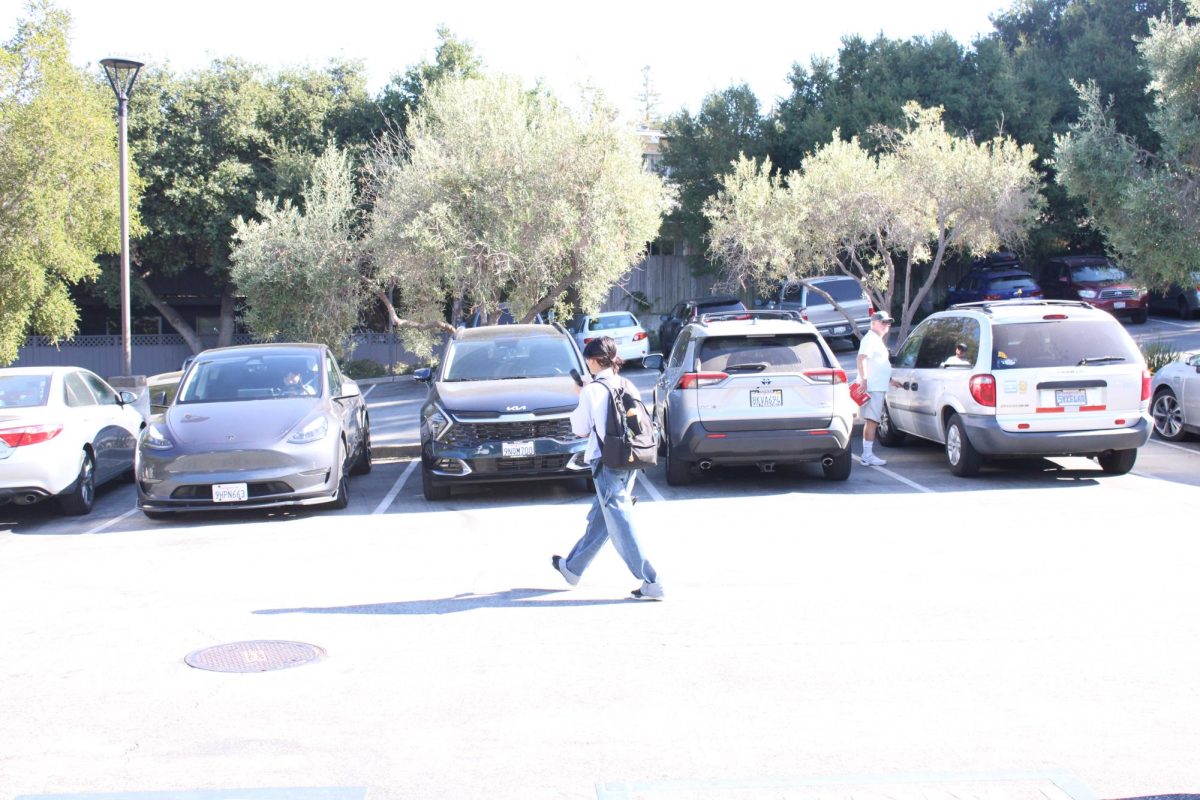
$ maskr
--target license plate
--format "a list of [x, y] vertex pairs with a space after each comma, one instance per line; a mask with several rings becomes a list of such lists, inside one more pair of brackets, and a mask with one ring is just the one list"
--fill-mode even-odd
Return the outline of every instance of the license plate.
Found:
[[838, 334], [845, 333], [847, 330], [847, 326], [837, 326], [832, 328], [832, 334]]
[[1079, 406], [1086, 405], [1087, 401], [1087, 394], [1085, 389], [1060, 389], [1055, 391], [1056, 401], [1057, 406]]
[[535, 455], [535, 449], [534, 442], [529, 441], [527, 442], [508, 442], [502, 443], [502, 457], [509, 458], [530, 457]]
[[1114, 302], [1113, 307], [1116, 309], [1123, 309], [1126, 307], [1126, 303], [1122, 301]]
[[248, 497], [247, 483], [235, 483], [233, 484], [214, 484], [212, 487], [212, 495], [213, 501], [218, 503], [225, 502], [233, 502], [246, 501]]
[[750, 390], [750, 407], [779, 407], [783, 406], [782, 390], [778, 389], [774, 390]]

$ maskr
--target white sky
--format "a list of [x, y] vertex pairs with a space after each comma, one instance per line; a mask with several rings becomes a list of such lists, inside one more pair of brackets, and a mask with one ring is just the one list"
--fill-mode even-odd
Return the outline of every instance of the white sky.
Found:
[[[540, 77], [563, 99], [570, 100], [584, 81], [598, 85], [612, 101], [632, 116], [641, 87], [643, 66], [649, 66], [663, 117], [685, 106], [695, 112], [705, 94], [744, 80], [767, 109], [788, 93], [787, 76], [794, 62], [807, 64], [811, 55], [836, 55], [842, 36], [857, 33], [869, 39], [880, 33], [898, 39], [946, 31], [965, 44], [991, 29], [989, 16], [1012, 6], [1012, 0], [748, 0], [721, 3], [611, 0], [599, 3], [444, 0], [423, 3], [356, 0], [207, 0], [198, 3], [175, 0], [55, 0], [73, 16], [72, 57], [83, 66], [107, 56], [123, 56], [184, 71], [204, 65], [215, 57], [236, 56], [274, 68], [287, 65], [323, 66], [330, 57], [350, 57], [364, 61], [373, 93], [410, 65], [434, 55], [437, 25], [446, 24], [455, 35], [472, 43], [489, 71], [516, 75], [531, 83]], [[18, 16], [24, 16], [25, 0], [0, 0], [0, 40], [10, 39]]]

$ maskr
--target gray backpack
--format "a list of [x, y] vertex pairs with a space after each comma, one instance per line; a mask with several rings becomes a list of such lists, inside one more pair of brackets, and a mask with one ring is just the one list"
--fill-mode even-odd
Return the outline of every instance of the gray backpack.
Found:
[[602, 461], [605, 466], [615, 469], [642, 469], [654, 466], [657, 462], [659, 434], [653, 418], [642, 401], [632, 392], [625, 390], [630, 385], [627, 379], [618, 376], [618, 386], [611, 386], [607, 380], [597, 380], [608, 389], [610, 399], [606, 420], [606, 434], [599, 440]]

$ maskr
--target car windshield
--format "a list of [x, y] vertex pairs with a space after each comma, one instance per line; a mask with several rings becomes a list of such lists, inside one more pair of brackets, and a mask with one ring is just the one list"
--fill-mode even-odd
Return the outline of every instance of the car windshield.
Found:
[[590, 331], [598, 331], [634, 327], [638, 325], [637, 321], [631, 314], [620, 314], [615, 315], [592, 318], [589, 323], [588, 327]]
[[268, 355], [252, 354], [244, 357], [204, 360], [202, 356], [192, 366], [179, 390], [177, 404], [222, 402], [313, 396], [321, 394], [320, 359], [314, 354], [288, 354]]
[[46, 405], [49, 395], [50, 375], [6, 375], [0, 377], [0, 408], [13, 408], [41, 406]]
[[569, 374], [572, 369], [579, 370], [579, 365], [570, 341], [561, 337], [539, 336], [529, 336], [475, 341], [460, 341], [453, 343], [447, 353], [441, 381], [466, 381], [549, 377]]
[[1070, 268], [1073, 282], [1095, 282], [1093, 283], [1127, 281], [1126, 272], [1117, 266], [1100, 264], [1075, 267]]
[[792, 373], [810, 369], [830, 368], [829, 363], [815, 335], [798, 333], [761, 336], [718, 336], [706, 338], [700, 348], [701, 370], [707, 372], [727, 372]]
[[993, 370], [1127, 363], [1132, 364], [1140, 363], [1141, 357], [1136, 345], [1120, 325], [1113, 320], [1098, 319], [1094, 320], [1054, 320], [1024, 323], [998, 324], [993, 327]]

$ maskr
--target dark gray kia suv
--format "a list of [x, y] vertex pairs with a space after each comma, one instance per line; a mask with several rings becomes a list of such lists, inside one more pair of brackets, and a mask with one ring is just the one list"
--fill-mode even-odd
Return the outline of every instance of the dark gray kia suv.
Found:
[[578, 388], [587, 368], [571, 335], [558, 325], [518, 325], [510, 324], [457, 330], [449, 339], [437, 368], [416, 370], [415, 377], [429, 385], [429, 393], [421, 411], [422, 472], [424, 496], [429, 500], [448, 499], [452, 487], [474, 483], [590, 477], [584, 454], [587, 439], [573, 435], [568, 418], [578, 403]]

